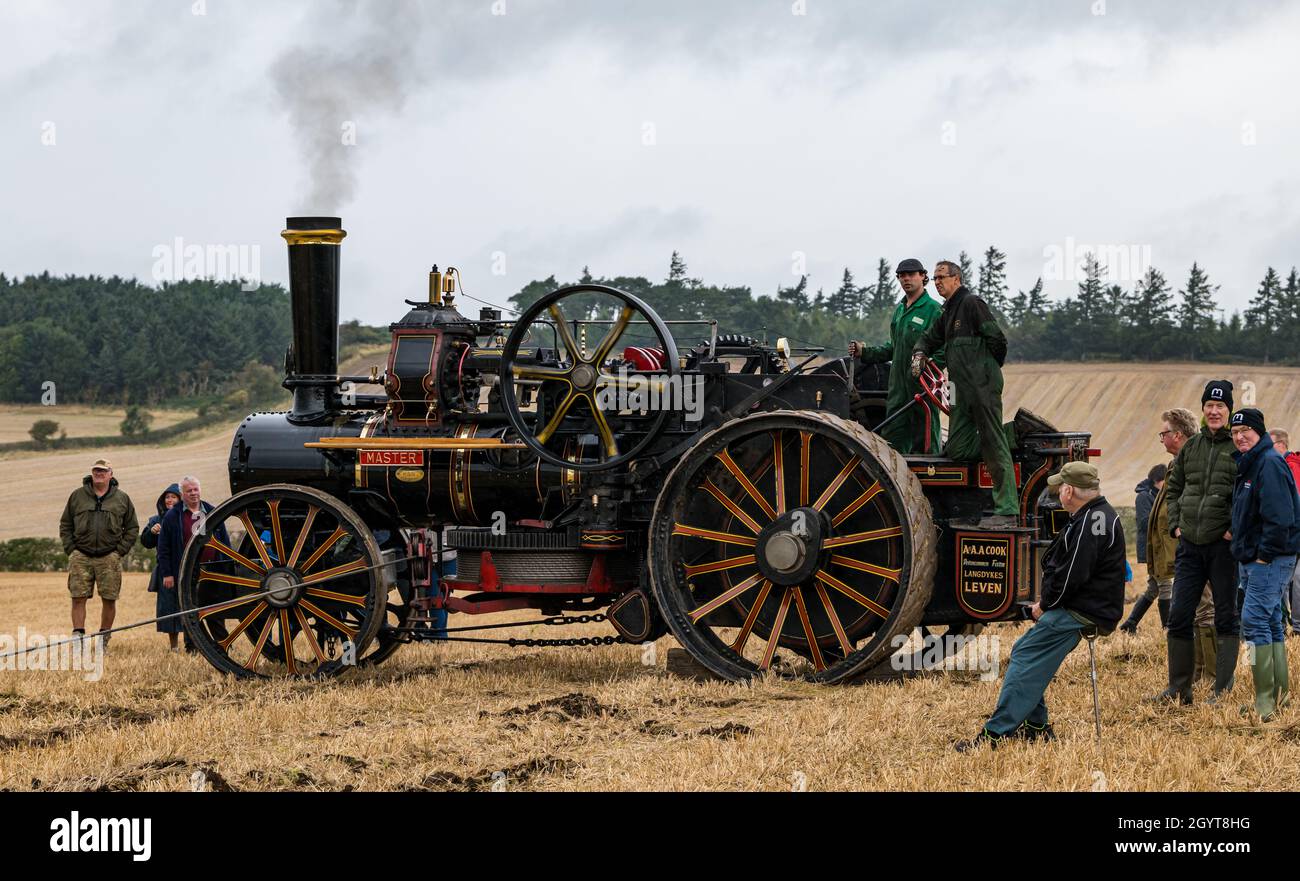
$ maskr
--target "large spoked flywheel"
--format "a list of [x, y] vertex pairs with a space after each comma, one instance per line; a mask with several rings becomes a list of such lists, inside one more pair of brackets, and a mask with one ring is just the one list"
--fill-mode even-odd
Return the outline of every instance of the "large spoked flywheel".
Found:
[[775, 411], [731, 421], [705, 436], [679, 461], [660, 493], [651, 523], [650, 552], [653, 590], [675, 636], [700, 663], [719, 675], [736, 681], [769, 671], [835, 683], [881, 663], [901, 646], [918, 623], [931, 595], [937, 559], [936, 538], [929, 504], [905, 460], [876, 435], [833, 415], [809, 411]]
[[381, 552], [370, 530], [349, 507], [329, 495], [301, 486], [271, 485], [234, 496], [211, 511], [186, 550], [180, 566], [180, 608], [200, 610], [182, 619], [185, 628], [203, 655], [218, 669], [239, 676], [332, 675], [367, 659], [367, 651], [388, 614], [387, 589], [383, 584]]

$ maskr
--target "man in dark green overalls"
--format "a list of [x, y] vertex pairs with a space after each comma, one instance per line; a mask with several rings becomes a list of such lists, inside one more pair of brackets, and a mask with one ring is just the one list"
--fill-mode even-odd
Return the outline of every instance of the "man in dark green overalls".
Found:
[[898, 264], [896, 274], [904, 293], [893, 314], [890, 325], [890, 343], [869, 347], [859, 340], [849, 343], [849, 355], [864, 364], [891, 361], [886, 402], [887, 417], [910, 404], [910, 411], [892, 420], [881, 431], [882, 436], [900, 453], [938, 453], [940, 445], [939, 411], [927, 398], [913, 404], [914, 396], [922, 391], [919, 382], [909, 371], [911, 353], [916, 343], [930, 327], [941, 310], [940, 304], [925, 293], [928, 274], [919, 260], [909, 258]]
[[959, 266], [949, 260], [937, 262], [934, 277], [936, 289], [945, 300], [940, 316], [915, 345], [911, 361], [911, 374], [918, 377], [925, 358], [942, 347], [953, 388], [948, 437], [944, 454], [955, 460], [983, 459], [994, 484], [994, 516], [984, 518], [979, 525], [990, 528], [1003, 528], [1018, 525], [1019, 507], [1010, 445], [1002, 420], [1003, 363], [1007, 352], [1007, 340], [986, 304], [964, 286]]

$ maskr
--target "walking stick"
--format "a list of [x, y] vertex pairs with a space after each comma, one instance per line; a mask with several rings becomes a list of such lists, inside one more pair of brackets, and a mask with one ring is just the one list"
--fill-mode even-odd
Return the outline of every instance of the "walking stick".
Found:
[[1089, 649], [1094, 713], [1097, 742], [1101, 743], [1101, 718], [1099, 702], [1097, 671], [1095, 653], [1095, 643], [1098, 633], [1094, 630], [1084, 634]]

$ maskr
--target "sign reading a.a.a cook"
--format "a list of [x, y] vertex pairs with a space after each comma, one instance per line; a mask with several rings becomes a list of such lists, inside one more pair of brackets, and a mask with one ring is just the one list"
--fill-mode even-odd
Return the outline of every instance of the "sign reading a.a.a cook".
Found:
[[359, 464], [363, 466], [420, 466], [424, 464], [422, 450], [368, 450], [362, 449], [359, 453]]
[[970, 615], [977, 618], [996, 618], [1006, 611], [1014, 597], [1014, 536], [957, 532], [956, 537], [956, 587], [958, 604]]

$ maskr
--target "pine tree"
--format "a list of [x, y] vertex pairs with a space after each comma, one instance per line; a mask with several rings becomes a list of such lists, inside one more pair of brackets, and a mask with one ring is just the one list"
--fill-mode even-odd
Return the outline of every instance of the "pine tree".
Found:
[[1102, 282], [1107, 271], [1100, 264], [1093, 253], [1085, 254], [1084, 265], [1085, 279], [1078, 284], [1078, 295], [1077, 300], [1081, 319], [1084, 324], [1090, 324], [1101, 315], [1105, 307], [1106, 292]]
[[1177, 321], [1183, 335], [1184, 347], [1192, 361], [1210, 350], [1208, 344], [1213, 339], [1216, 325], [1214, 314], [1215, 305], [1214, 294], [1220, 286], [1210, 284], [1207, 274], [1194, 262], [1184, 289], [1178, 291], [1182, 299], [1177, 311]]
[[958, 262], [961, 275], [961, 283], [968, 288], [973, 288], [975, 284], [975, 279], [973, 267], [970, 257], [963, 249], [959, 254], [959, 258]]
[[1048, 302], [1043, 290], [1043, 280], [1041, 275], [1029, 292], [1026, 308], [1027, 315], [1042, 318], [1046, 317], [1048, 310]]
[[1005, 276], [1006, 254], [991, 245], [984, 254], [984, 260], [980, 267], [977, 293], [985, 303], [997, 312], [1004, 312], [1008, 309], [1007, 294], [1008, 287]]
[[678, 251], [674, 250], [671, 256], [669, 273], [666, 280], [670, 284], [675, 282], [682, 283], [686, 280], [687, 267], [684, 261], [680, 256]]
[[888, 312], [895, 304], [899, 296], [891, 263], [887, 259], [882, 257], [877, 264], [877, 282], [869, 288], [871, 294], [868, 314], [875, 315]]
[[825, 304], [826, 311], [837, 316], [849, 318], [855, 318], [859, 315], [860, 303], [860, 290], [855, 286], [853, 275], [847, 266], [844, 270], [841, 286], [827, 298]]
[[1279, 297], [1277, 319], [1280, 330], [1278, 342], [1282, 349], [1292, 354], [1293, 360], [1300, 345], [1300, 277], [1297, 273], [1297, 269], [1293, 266]]
[[1254, 332], [1250, 335], [1256, 340], [1265, 362], [1269, 361], [1274, 341], [1274, 333], [1281, 327], [1278, 321], [1282, 291], [1281, 280], [1273, 267], [1269, 266], [1256, 294], [1245, 313], [1246, 328]]
[[801, 312], [805, 312], [812, 306], [807, 291], [807, 275], [802, 275], [797, 285], [787, 288], [778, 288], [777, 299], [794, 307]]

